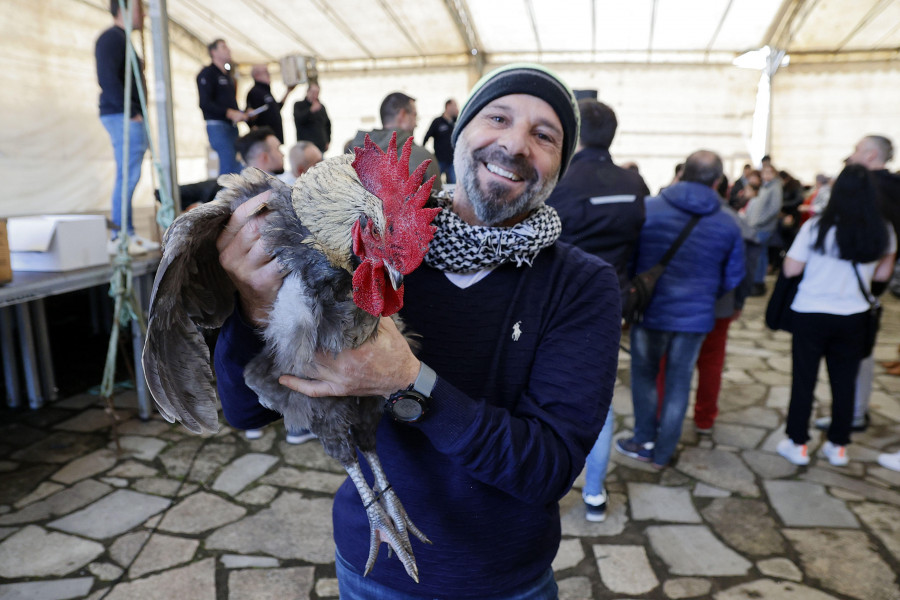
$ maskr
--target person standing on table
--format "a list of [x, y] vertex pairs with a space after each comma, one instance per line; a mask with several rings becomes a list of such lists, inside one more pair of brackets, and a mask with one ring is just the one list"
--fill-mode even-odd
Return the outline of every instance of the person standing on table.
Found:
[[[99, 36], [95, 45], [95, 53], [97, 77], [101, 90], [99, 101], [100, 120], [109, 135], [113, 148], [115, 163], [115, 180], [111, 202], [111, 216], [115, 226], [108, 247], [109, 253], [116, 254], [118, 233], [124, 228], [130, 238], [129, 253], [136, 254], [159, 249], [159, 244], [136, 235], [131, 204], [134, 192], [141, 175], [142, 164], [148, 145], [138, 89], [139, 84], [146, 89], [143, 79], [143, 61], [139, 62], [140, 83], [132, 73], [130, 105], [125, 108], [125, 73], [127, 68], [131, 68], [126, 61], [128, 41], [125, 30], [125, 16], [120, 7], [128, 8], [131, 0], [110, 0], [110, 10], [115, 23]], [[141, 2], [135, 2], [131, 13], [133, 29], [141, 29], [143, 25], [143, 10]], [[125, 126], [125, 112], [129, 115], [128, 128], [128, 156], [124, 156]], [[122, 196], [123, 186], [127, 186], [127, 196], [126, 215], [122, 216]], [[128, 164], [128, 182], [123, 182], [122, 167], [126, 160]]]
[[201, 70], [197, 77], [199, 103], [206, 125], [210, 145], [217, 154], [219, 162], [219, 175], [240, 172], [241, 166], [236, 157], [235, 143], [238, 138], [237, 123], [247, 121], [247, 114], [237, 108], [235, 80], [232, 75], [231, 52], [224, 40], [217, 39], [207, 46], [212, 63]]
[[269, 127], [277, 138], [280, 144], [284, 143], [283, 123], [281, 113], [282, 107], [288, 95], [292, 90], [294, 86], [288, 87], [281, 101], [276, 101], [271, 91], [271, 77], [267, 65], [263, 64], [257, 64], [252, 67], [251, 74], [255, 83], [248, 93], [246, 105], [248, 113], [255, 109], [265, 106], [265, 110], [250, 118], [251, 127]]
[[319, 99], [320, 88], [317, 82], [310, 81], [306, 97], [294, 104], [293, 111], [297, 141], [309, 141], [315, 144], [323, 154], [330, 146], [331, 136], [331, 123], [326, 109]]
[[[620, 328], [619, 291], [613, 267], [567, 244], [556, 243], [561, 227], [555, 211], [543, 203], [570, 162], [578, 137], [578, 115], [573, 93], [558, 76], [538, 65], [518, 63], [494, 70], [477, 83], [463, 108], [454, 135], [454, 160], [459, 182], [451, 199], [434, 221], [438, 229], [423, 265], [404, 279], [403, 320], [420, 337], [421, 349], [416, 358], [390, 319], [382, 319], [381, 334], [357, 349], [319, 357], [318, 380], [283, 375], [280, 383], [310, 396], [393, 394], [412, 386], [426, 398], [423, 418], [416, 422], [399, 422], [386, 413], [378, 430], [379, 455], [412, 518], [434, 545], [413, 544], [421, 583], [411, 581], [399, 561], [381, 558], [366, 578], [361, 575], [369, 544], [369, 525], [358, 494], [348, 480], [337, 493], [333, 508], [337, 575], [342, 599], [446, 597], [539, 600], [558, 597], [551, 565], [561, 538], [559, 501], [571, 488], [605, 420], [615, 380]], [[262, 344], [253, 325], [262, 321], [280, 284], [279, 265], [258, 249], [258, 216], [252, 216], [264, 195], [239, 207], [219, 241], [220, 261], [240, 289], [238, 310], [224, 325], [215, 354], [219, 391], [226, 417], [235, 427], [266, 423], [280, 416], [264, 409], [243, 382], [242, 367]]]

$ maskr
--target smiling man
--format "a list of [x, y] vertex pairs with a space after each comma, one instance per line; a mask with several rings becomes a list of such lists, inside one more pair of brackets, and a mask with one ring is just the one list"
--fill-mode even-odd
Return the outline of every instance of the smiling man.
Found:
[[[620, 329], [619, 292], [613, 267], [571, 246], [555, 243], [562, 229], [557, 214], [543, 202], [570, 161], [578, 138], [578, 113], [572, 92], [556, 75], [537, 65], [515, 64], [494, 71], [477, 83], [460, 115], [455, 134], [455, 167], [461, 183], [434, 221], [438, 228], [422, 267], [405, 277], [402, 317], [421, 345], [415, 356], [391, 319], [382, 319], [379, 335], [358, 348], [335, 355], [320, 354], [314, 380], [285, 375], [280, 383], [309, 396], [375, 396], [365, 401], [402, 400], [415, 410], [400, 414], [389, 401], [378, 430], [379, 456], [410, 517], [432, 543], [410, 542], [418, 566], [419, 584], [409, 578], [400, 562], [383, 551], [370, 574], [363, 575], [370, 541], [367, 514], [353, 485], [348, 481], [337, 491], [333, 511], [337, 574], [342, 599], [476, 598], [538, 600], [558, 597], [551, 565], [561, 538], [559, 503], [579, 474], [606, 416], [615, 380]], [[219, 240], [220, 260], [240, 291], [240, 310], [226, 323], [218, 342], [215, 362], [226, 419], [238, 428], [257, 427], [280, 416], [263, 408], [243, 382], [242, 368], [263, 344], [251, 323], [263, 320], [280, 283], [278, 264], [259, 251], [258, 216], [252, 215], [264, 195], [240, 207]]]

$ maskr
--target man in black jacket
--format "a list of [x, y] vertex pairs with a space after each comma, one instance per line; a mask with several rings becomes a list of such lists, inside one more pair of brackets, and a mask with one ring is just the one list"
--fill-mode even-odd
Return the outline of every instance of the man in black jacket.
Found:
[[314, 81], [310, 81], [305, 99], [295, 103], [293, 109], [297, 141], [309, 141], [315, 144], [323, 154], [328, 149], [331, 139], [331, 123], [326, 109], [319, 99], [320, 86]]
[[251, 118], [250, 123], [252, 127], [270, 127], [280, 144], [284, 143], [283, 125], [281, 111], [283, 105], [288, 95], [292, 90], [294, 86], [288, 87], [281, 101], [276, 101], [271, 91], [271, 77], [267, 65], [263, 64], [257, 64], [252, 67], [251, 74], [255, 83], [248, 93], [246, 106], [248, 112], [266, 106], [264, 111]]
[[434, 153], [437, 159], [441, 173], [445, 175], [447, 184], [456, 184], [456, 179], [453, 164], [453, 147], [451, 138], [459, 111], [456, 101], [452, 99], [447, 99], [444, 113], [433, 120], [422, 142], [423, 147], [433, 137]]
[[628, 267], [644, 221], [644, 198], [650, 192], [642, 178], [637, 172], [613, 164], [609, 150], [617, 128], [616, 115], [610, 107], [594, 99], [582, 99], [579, 103], [582, 124], [578, 147], [568, 171], [546, 202], [556, 209], [562, 221], [563, 229], [560, 240], [574, 245], [605, 260], [614, 266], [623, 290], [628, 281]]
[[217, 39], [207, 46], [212, 63], [201, 70], [197, 77], [199, 103], [206, 125], [211, 147], [216, 151], [219, 161], [219, 174], [240, 173], [241, 167], [236, 158], [234, 144], [238, 137], [237, 122], [247, 121], [247, 114], [238, 109], [235, 82], [232, 75], [231, 54], [226, 42], [221, 39]]

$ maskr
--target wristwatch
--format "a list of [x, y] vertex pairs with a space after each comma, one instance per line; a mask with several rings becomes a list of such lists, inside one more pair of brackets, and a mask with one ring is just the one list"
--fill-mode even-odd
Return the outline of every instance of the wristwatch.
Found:
[[420, 369], [415, 381], [407, 388], [394, 393], [386, 399], [384, 410], [396, 421], [403, 423], [415, 423], [421, 421], [428, 411], [430, 396], [436, 382], [436, 373], [424, 363], [420, 363]]

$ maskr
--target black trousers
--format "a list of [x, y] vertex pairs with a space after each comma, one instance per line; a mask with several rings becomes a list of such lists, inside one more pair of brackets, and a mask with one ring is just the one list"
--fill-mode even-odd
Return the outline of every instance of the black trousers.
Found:
[[809, 439], [808, 431], [813, 402], [813, 395], [821, 358], [825, 357], [832, 393], [832, 420], [826, 439], [837, 445], [845, 445], [849, 443], [854, 410], [855, 383], [860, 363], [864, 356], [864, 332], [866, 321], [866, 313], [845, 316], [817, 313], [794, 313], [792, 351], [793, 373], [791, 395], [786, 430], [788, 436], [795, 444], [805, 444]]

